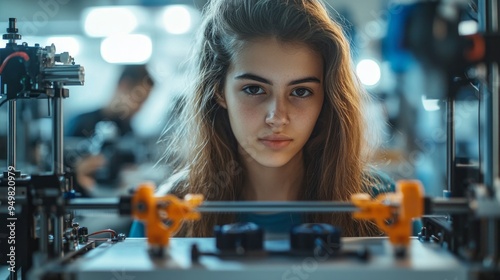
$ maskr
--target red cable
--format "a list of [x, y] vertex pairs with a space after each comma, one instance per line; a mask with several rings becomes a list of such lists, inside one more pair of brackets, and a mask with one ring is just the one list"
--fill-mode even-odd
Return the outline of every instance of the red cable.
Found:
[[7, 64], [7, 63], [11, 58], [16, 57], [21, 57], [26, 61], [30, 60], [28, 54], [24, 52], [19, 51], [17, 52], [12, 53], [5, 58], [0, 67], [0, 75], [3, 71], [3, 70]]

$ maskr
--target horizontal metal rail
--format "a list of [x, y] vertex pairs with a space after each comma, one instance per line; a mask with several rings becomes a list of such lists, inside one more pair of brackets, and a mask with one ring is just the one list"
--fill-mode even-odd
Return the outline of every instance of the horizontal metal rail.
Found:
[[[204, 201], [197, 209], [198, 212], [204, 213], [227, 212], [237, 213], [250, 212], [279, 212], [322, 213], [329, 212], [333, 213], [342, 212], [354, 212], [359, 209], [350, 202], [308, 201]], [[119, 210], [120, 198], [93, 198], [91, 199], [74, 199], [70, 201], [67, 207], [68, 210]], [[455, 214], [466, 213], [470, 211], [467, 199], [453, 198], [451, 199], [432, 199], [430, 207], [426, 207], [433, 212], [424, 214]], [[399, 206], [395, 204], [391, 205], [395, 208]]]

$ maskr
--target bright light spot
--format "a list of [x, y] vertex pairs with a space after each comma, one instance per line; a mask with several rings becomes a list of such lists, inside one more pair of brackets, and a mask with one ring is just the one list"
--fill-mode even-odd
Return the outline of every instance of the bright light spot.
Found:
[[84, 29], [86, 34], [91, 37], [104, 37], [119, 34], [125, 34], [134, 31], [138, 24], [138, 20], [133, 11], [133, 8], [127, 7], [100, 7], [89, 9], [84, 19]]
[[181, 5], [171, 5], [173, 6], [168, 6], [165, 10], [163, 14], [163, 23], [165, 28], [167, 32], [174, 34], [181, 34], [185, 33], [189, 31], [191, 27], [191, 16], [189, 10], [185, 6]]
[[379, 64], [375, 61], [370, 59], [364, 59], [359, 62], [356, 67], [356, 72], [360, 80], [363, 84], [367, 86], [371, 86], [376, 85], [379, 81], [381, 77], [381, 73]]
[[427, 99], [425, 98], [427, 97], [423, 96], [421, 97], [423, 106], [426, 111], [436, 111], [440, 109], [439, 102], [439, 100], [437, 99]]
[[148, 36], [140, 34], [126, 34], [106, 38], [102, 41], [100, 50], [102, 58], [109, 63], [144, 63], [149, 60], [152, 53], [152, 41]]
[[65, 37], [51, 37], [46, 40], [46, 46], [51, 46], [49, 45], [54, 44], [56, 48], [56, 53], [68, 52], [72, 57], [74, 57], [79, 54], [80, 49], [80, 45], [78, 40], [74, 37], [70, 37], [69, 36]]
[[478, 24], [476, 21], [472, 20], [467, 20], [469, 21], [464, 21], [460, 22], [458, 27], [459, 35], [465, 36], [474, 34], [478, 32]]

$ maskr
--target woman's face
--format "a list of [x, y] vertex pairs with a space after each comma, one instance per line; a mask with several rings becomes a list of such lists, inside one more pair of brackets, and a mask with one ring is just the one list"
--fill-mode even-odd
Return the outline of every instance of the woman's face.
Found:
[[245, 43], [244, 47], [234, 56], [226, 76], [223, 95], [219, 100], [219, 104], [227, 109], [232, 130], [238, 142], [240, 153], [247, 155], [261, 165], [267, 167], [282, 167], [295, 157], [302, 155], [302, 149], [309, 138], [315, 125], [321, 110], [324, 98], [323, 83], [323, 61], [321, 55], [304, 44], [294, 43], [283, 43], [271, 37]]

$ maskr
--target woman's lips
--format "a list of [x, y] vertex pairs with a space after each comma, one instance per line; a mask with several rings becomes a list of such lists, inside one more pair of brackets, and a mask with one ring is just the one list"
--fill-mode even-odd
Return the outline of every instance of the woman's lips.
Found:
[[271, 148], [272, 149], [281, 149], [286, 147], [294, 140], [286, 136], [274, 135], [271, 136], [265, 137], [259, 139], [260, 142], [267, 147]]

